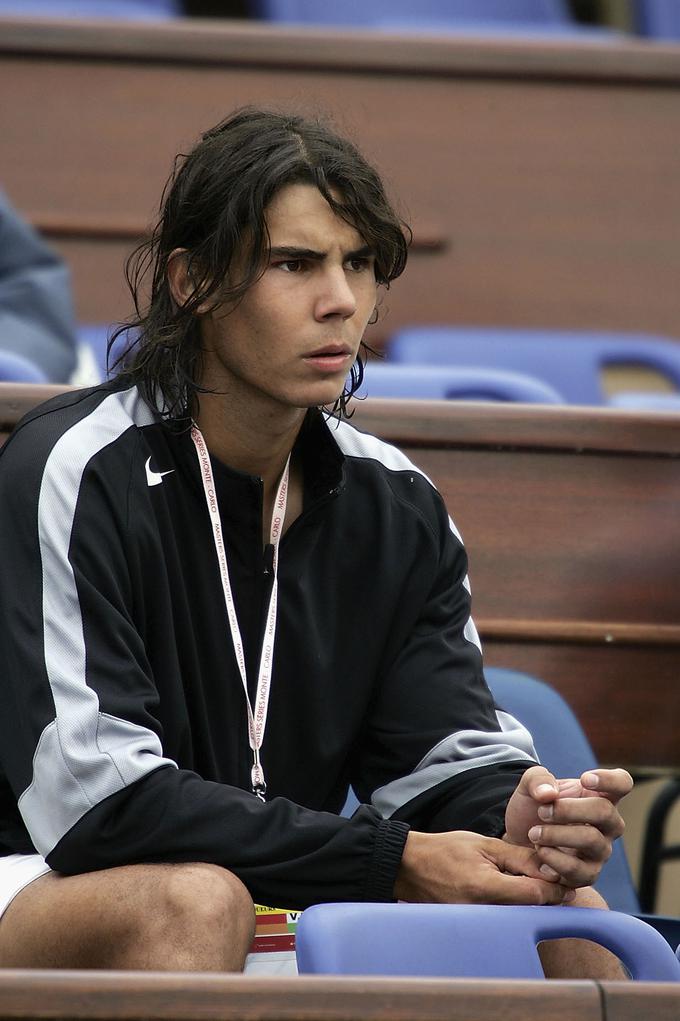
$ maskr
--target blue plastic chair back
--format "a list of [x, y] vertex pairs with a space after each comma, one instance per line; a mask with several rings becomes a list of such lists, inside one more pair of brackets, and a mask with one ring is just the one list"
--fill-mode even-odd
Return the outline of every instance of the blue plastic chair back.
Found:
[[680, 392], [676, 393], [637, 391], [622, 391], [611, 396], [609, 402], [611, 406], [627, 410], [652, 410], [666, 412], [680, 412]]
[[649, 981], [680, 981], [680, 965], [672, 949], [654, 929], [632, 916], [605, 910], [539, 906], [337, 903], [316, 905], [303, 912], [296, 931], [296, 950], [299, 973], [405, 976], [539, 979], [544, 977], [537, 949], [539, 941], [564, 937], [592, 939], [617, 954], [634, 979]]
[[501, 369], [448, 366], [440, 367], [405, 365], [372, 361], [366, 367], [363, 382], [356, 395], [360, 397], [384, 397], [414, 399], [454, 399], [492, 401], [510, 401], [530, 403], [557, 404], [566, 403], [560, 393], [551, 386], [526, 374]]
[[658, 40], [671, 40], [680, 39], [680, 5], [677, 0], [634, 0], [634, 9], [636, 17], [636, 28], [640, 34]]
[[607, 405], [608, 399], [602, 385], [603, 370], [610, 365], [641, 365], [661, 373], [680, 393], [680, 342], [647, 335], [576, 331], [553, 331], [532, 329], [430, 326], [404, 329], [393, 336], [387, 350], [388, 361], [402, 364], [447, 365], [509, 369], [536, 377], [559, 391], [570, 404]]
[[6, 350], [0, 350], [0, 381], [5, 382], [48, 383], [48, 378], [41, 368], [22, 356]]
[[180, 0], [0, 0], [0, 15], [15, 15], [24, 17], [75, 18], [97, 18], [140, 21], [165, 19], [179, 16], [183, 13]]
[[[487, 682], [497, 704], [525, 725], [532, 735], [539, 760], [558, 777], [578, 777], [581, 773], [598, 765], [595, 755], [578, 720], [570, 707], [560, 694], [547, 684], [530, 676], [511, 670], [488, 667], [485, 671]], [[595, 887], [613, 909], [634, 914], [639, 912], [639, 903], [622, 841], [616, 840], [609, 860], [604, 866]]]
[[104, 380], [117, 373], [116, 359], [124, 352], [128, 344], [127, 335], [125, 333], [118, 337], [112, 347], [110, 355], [107, 355], [109, 338], [113, 331], [113, 327], [105, 324], [82, 324], [77, 327], [77, 335], [78, 343], [87, 345], [91, 350], [100, 372], [101, 376]]
[[384, 17], [377, 20], [372, 27], [392, 34], [397, 33], [407, 35], [423, 34], [441, 36], [446, 35], [456, 37], [496, 37], [538, 41], [545, 40], [574, 39], [580, 43], [615, 44], [630, 38], [628, 34], [607, 26], [597, 26], [577, 22], [533, 23], [502, 21], [482, 21], [429, 18], [418, 16]]
[[565, 0], [417, 0], [355, 0], [251, 0], [253, 14], [274, 21], [320, 24], [371, 25], [404, 17], [443, 19], [450, 23], [457, 21], [481, 23], [485, 22], [518, 23], [545, 25], [567, 23], [572, 20]]

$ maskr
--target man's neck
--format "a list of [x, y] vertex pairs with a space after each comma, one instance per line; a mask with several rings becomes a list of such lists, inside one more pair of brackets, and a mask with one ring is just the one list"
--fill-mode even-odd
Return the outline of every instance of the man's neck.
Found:
[[250, 413], [255, 409], [236, 408], [229, 399], [217, 394], [201, 394], [197, 423], [203, 435], [209, 451], [227, 466], [263, 478], [266, 504], [272, 498], [305, 416], [305, 409], [257, 409], [257, 413]]

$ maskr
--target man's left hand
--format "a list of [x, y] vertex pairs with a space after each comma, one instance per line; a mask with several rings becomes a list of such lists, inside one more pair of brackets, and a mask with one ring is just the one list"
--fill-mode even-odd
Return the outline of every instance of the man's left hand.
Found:
[[546, 879], [574, 887], [589, 886], [596, 880], [603, 865], [611, 855], [613, 841], [622, 835], [625, 825], [617, 807], [620, 800], [632, 789], [633, 779], [624, 769], [596, 769], [585, 772], [579, 778], [557, 779], [543, 766], [534, 766], [525, 772], [507, 806], [505, 840], [520, 845], [533, 845], [542, 864], [541, 869]]

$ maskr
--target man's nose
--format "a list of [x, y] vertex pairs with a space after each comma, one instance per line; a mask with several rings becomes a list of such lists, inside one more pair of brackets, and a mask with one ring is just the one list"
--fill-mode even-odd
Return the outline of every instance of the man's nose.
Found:
[[335, 315], [347, 318], [356, 313], [357, 304], [355, 296], [343, 267], [332, 267], [322, 276], [316, 302], [316, 319], [323, 319]]

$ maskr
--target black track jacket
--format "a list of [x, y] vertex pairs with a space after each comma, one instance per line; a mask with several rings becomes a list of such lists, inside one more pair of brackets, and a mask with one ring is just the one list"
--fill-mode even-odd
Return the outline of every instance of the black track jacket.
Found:
[[[130, 863], [204, 861], [226, 866], [242, 879], [256, 901], [300, 908], [323, 900], [390, 900], [409, 825], [423, 830], [468, 829], [498, 835], [509, 795], [534, 756], [529, 735], [513, 718], [495, 708], [482, 674], [480, 647], [471, 618], [465, 551], [434, 486], [401, 452], [347, 424], [309, 412], [295, 448], [304, 471], [304, 508], [280, 542], [278, 612], [273, 678], [262, 758], [268, 781], [267, 804], [250, 793], [250, 761], [244, 694], [236, 665], [196, 453], [189, 434], [168, 428], [134, 388], [122, 381], [59, 396], [26, 416], [0, 455], [0, 854], [40, 851], [55, 870], [70, 874]], [[250, 678], [256, 673], [271, 576], [262, 552], [262, 482], [211, 459]], [[338, 815], [351, 782], [363, 804], [349, 820]]]

